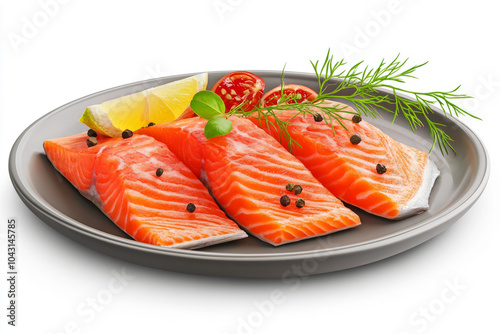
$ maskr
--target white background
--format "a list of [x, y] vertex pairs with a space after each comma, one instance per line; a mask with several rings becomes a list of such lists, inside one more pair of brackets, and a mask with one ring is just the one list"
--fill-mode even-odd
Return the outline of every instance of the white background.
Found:
[[[419, 333], [498, 332], [500, 290], [498, 265], [500, 225], [496, 213], [500, 197], [498, 132], [500, 79], [499, 8], [494, 1], [329, 1], [208, 0], [204, 1], [84, 1], [1, 1], [0, 107], [1, 111], [1, 213], [0, 282], [0, 328], [7, 333], [159, 333]], [[35, 120], [59, 106], [93, 92], [140, 80], [169, 75], [216, 70], [258, 69], [281, 70], [285, 62], [289, 71], [311, 72], [309, 59], [322, 59], [330, 46], [338, 58], [346, 57], [349, 63], [364, 59], [372, 64], [400, 53], [414, 64], [430, 61], [407, 87], [422, 90], [448, 90], [461, 83], [463, 92], [477, 97], [466, 107], [484, 121], [462, 118], [482, 139], [489, 151], [492, 167], [490, 181], [481, 198], [463, 218], [445, 233], [414, 249], [381, 262], [350, 270], [307, 278], [295, 290], [280, 280], [229, 279], [189, 275], [152, 269], [119, 261], [77, 244], [49, 228], [25, 207], [14, 190], [7, 173], [8, 153], [17, 136]], [[19, 237], [18, 327], [6, 326], [6, 222], [9, 217], [17, 218]], [[107, 287], [113, 280], [113, 270], [133, 276], [118, 292]], [[99, 299], [106, 304], [91, 312], [91, 299]], [[283, 296], [271, 305], [271, 294], [277, 289]], [[26, 28], [35, 23], [35, 29]]]

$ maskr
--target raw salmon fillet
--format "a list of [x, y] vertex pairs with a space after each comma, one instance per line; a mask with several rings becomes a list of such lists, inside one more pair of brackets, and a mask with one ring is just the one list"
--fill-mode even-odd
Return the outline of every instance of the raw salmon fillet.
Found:
[[[86, 197], [93, 202], [119, 227], [136, 240], [144, 243], [175, 248], [186, 248], [193, 249], [242, 238], [248, 236], [234, 222], [227, 218], [211, 197], [206, 189], [193, 173], [170, 152], [166, 146], [150, 137], [137, 135], [126, 139], [116, 138], [98, 137], [98, 144], [88, 148], [86, 142], [88, 136], [84, 133], [66, 137], [44, 141], [44, 148], [47, 156], [57, 170], [65, 177]], [[186, 210], [188, 202], [196, 205], [195, 211], [191, 213]], [[161, 176], [157, 176], [156, 172], [159, 167], [165, 170]]]
[[[347, 129], [343, 128], [337, 121], [333, 120], [334, 133], [329, 123], [315, 121], [313, 116], [309, 114], [292, 117], [298, 113], [294, 110], [284, 111], [277, 116], [281, 119], [289, 122], [288, 129], [291, 136], [300, 146], [294, 144], [293, 153], [327, 189], [340, 199], [375, 215], [391, 219], [399, 219], [422, 212], [429, 207], [428, 200], [432, 187], [439, 174], [438, 169], [426, 153], [398, 142], [364, 120], [359, 123], [351, 122], [352, 115], [344, 111], [355, 112], [351, 107], [337, 102], [328, 102], [343, 109], [346, 120], [342, 122]], [[288, 144], [279, 134], [272, 125], [266, 126], [265, 120], [255, 117], [250, 119], [280, 141], [284, 147], [288, 149]], [[355, 134], [359, 135], [362, 141], [358, 144], [351, 143], [350, 137]], [[386, 166], [386, 172], [382, 174], [377, 173], [377, 163]], [[275, 124], [274, 120], [269, 117], [268, 121]]]
[[[204, 135], [204, 127], [207, 121], [198, 117], [158, 125], [139, 130], [140, 133], [149, 135], [168, 145], [171, 151], [177, 155], [203, 182], [226, 213], [250, 233], [260, 239], [275, 246], [323, 235], [360, 225], [359, 217], [346, 207], [313, 177], [303, 164], [287, 151], [274, 139], [248, 120], [235, 117], [230, 118], [234, 128], [228, 135], [207, 139]], [[285, 189], [288, 182], [302, 187], [303, 191], [298, 196]], [[292, 202], [286, 208], [280, 204], [280, 198], [287, 194]], [[299, 209], [294, 203], [301, 197], [305, 201], [305, 206]]]

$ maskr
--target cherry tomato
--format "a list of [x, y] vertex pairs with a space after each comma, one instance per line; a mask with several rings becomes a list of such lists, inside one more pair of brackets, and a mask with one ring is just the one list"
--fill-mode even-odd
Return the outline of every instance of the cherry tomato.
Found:
[[221, 97], [225, 105], [226, 111], [227, 113], [243, 103], [243, 111], [251, 111], [260, 101], [265, 87], [265, 83], [263, 79], [252, 73], [244, 71], [236, 71], [228, 74], [222, 78], [213, 86], [212, 91]]
[[[283, 86], [283, 90], [285, 96], [292, 98], [288, 102], [288, 104], [297, 103], [314, 100], [318, 95], [315, 91], [307, 87], [300, 85], [291, 84]], [[281, 95], [281, 86], [279, 86], [266, 93], [263, 97], [264, 104], [263, 102], [264, 107], [279, 104]]]

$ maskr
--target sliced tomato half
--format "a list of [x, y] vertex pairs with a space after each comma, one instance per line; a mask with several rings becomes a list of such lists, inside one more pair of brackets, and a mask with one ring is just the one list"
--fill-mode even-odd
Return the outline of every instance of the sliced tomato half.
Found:
[[284, 85], [283, 90], [284, 95], [288, 98], [281, 100], [282, 94], [281, 86], [276, 87], [268, 92], [263, 96], [263, 103], [264, 107], [268, 106], [275, 105], [283, 103], [286, 99], [288, 104], [296, 103], [300, 103], [306, 101], [311, 101], [315, 99], [318, 95], [315, 91], [305, 86], [293, 84]]
[[230, 111], [241, 105], [244, 111], [250, 111], [257, 106], [262, 97], [265, 86], [264, 80], [258, 76], [250, 72], [242, 71], [236, 71], [228, 74], [222, 78], [213, 86], [212, 91], [221, 97], [225, 104], [226, 112]]

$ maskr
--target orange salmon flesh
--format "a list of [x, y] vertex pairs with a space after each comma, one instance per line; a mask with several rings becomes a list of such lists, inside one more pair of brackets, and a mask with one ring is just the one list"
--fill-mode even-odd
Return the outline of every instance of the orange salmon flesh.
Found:
[[[198, 117], [194, 117], [141, 129], [138, 133], [149, 135], [166, 144], [173, 153], [202, 181], [225, 212], [248, 232], [265, 242], [275, 245], [280, 245], [327, 234], [354, 227], [360, 224], [359, 217], [349, 209], [318, 181], [305, 166], [285, 149], [275, 140], [248, 120], [235, 117], [230, 118], [234, 128], [228, 135], [207, 139], [204, 135], [204, 127], [207, 121]], [[296, 195], [285, 188], [289, 182], [303, 187], [302, 193]], [[289, 196], [291, 203], [285, 207], [280, 204], [280, 198], [285, 195]], [[295, 203], [301, 197], [305, 202], [305, 206], [299, 209]]]
[[[278, 114], [279, 119], [289, 122], [287, 129], [291, 136], [298, 144], [293, 146], [293, 153], [327, 189], [344, 202], [354, 205], [372, 214], [391, 219], [400, 219], [428, 209], [428, 198], [433, 184], [439, 172], [426, 153], [398, 142], [364, 120], [357, 124], [351, 121], [354, 110], [346, 105], [336, 102], [330, 102], [330, 106], [337, 107], [342, 110], [341, 114], [347, 119], [342, 122], [345, 128], [336, 120], [331, 120], [317, 122], [311, 114], [296, 116], [298, 112], [294, 110], [288, 110]], [[288, 144], [276, 129], [272, 125], [266, 126], [266, 120], [255, 115], [250, 120], [278, 140], [288, 150]], [[362, 140], [357, 144], [353, 144], [350, 139], [352, 135], [358, 135]], [[377, 164], [385, 165], [387, 171], [382, 174], [377, 172]], [[276, 124], [274, 118], [268, 117], [268, 122]]]
[[[57, 170], [78, 189], [80, 193], [92, 201], [120, 228], [136, 240], [140, 242], [167, 247], [192, 249], [243, 238], [247, 236], [232, 220], [228, 219], [211, 197], [206, 189], [196, 176], [168, 150], [167, 146], [148, 136], [135, 135], [127, 139], [98, 136], [98, 144], [88, 148], [86, 142], [88, 136], [84, 133], [66, 137], [44, 141], [44, 149], [48, 158]], [[186, 208], [188, 203], [194, 203], [196, 208], [194, 212], [188, 212]], [[163, 169], [161, 176], [157, 176], [156, 172], [159, 167]]]

